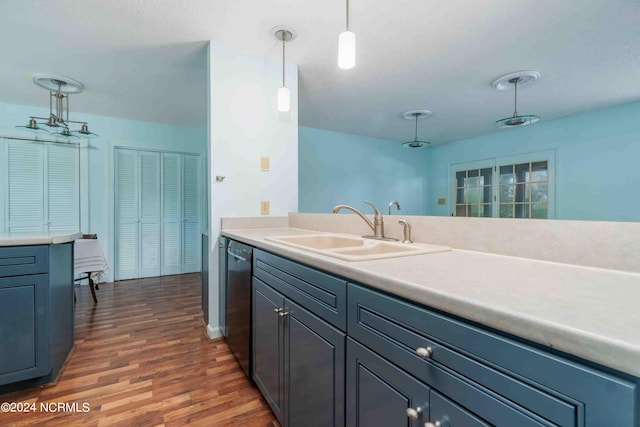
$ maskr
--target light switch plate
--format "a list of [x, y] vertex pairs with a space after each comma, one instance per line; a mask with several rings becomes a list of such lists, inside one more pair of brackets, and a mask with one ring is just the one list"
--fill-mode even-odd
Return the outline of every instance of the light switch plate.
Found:
[[268, 157], [261, 157], [260, 160], [260, 170], [263, 171], [269, 171], [270, 169], [270, 158]]
[[270, 211], [270, 202], [268, 201], [261, 201], [260, 210], [261, 215], [269, 215]]
[[444, 198], [439, 198], [438, 201], [438, 205], [445, 205], [446, 203], [446, 199]]

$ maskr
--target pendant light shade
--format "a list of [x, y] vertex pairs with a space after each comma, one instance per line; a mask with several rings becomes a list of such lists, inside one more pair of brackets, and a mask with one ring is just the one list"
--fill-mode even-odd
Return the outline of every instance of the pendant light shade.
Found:
[[355, 61], [356, 39], [355, 33], [349, 31], [345, 31], [339, 34], [338, 64], [339, 68], [344, 69], [351, 69], [355, 67]]
[[295, 38], [295, 34], [296, 33], [281, 26], [279, 26], [272, 29], [273, 34], [276, 39], [282, 42], [282, 86], [277, 89], [277, 109], [281, 112], [286, 112], [290, 111], [290, 92], [285, 83], [285, 44]]
[[277, 103], [278, 111], [282, 112], [286, 112], [290, 111], [290, 92], [288, 88], [283, 86], [283, 87], [278, 88], [277, 95]]
[[346, 30], [339, 35], [338, 48], [338, 66], [342, 69], [351, 69], [355, 67], [356, 45], [356, 37], [354, 33], [349, 30], [349, 0], [346, 0]]
[[99, 136], [99, 135], [89, 131], [87, 123], [82, 123], [81, 128], [81, 129], [76, 131], [72, 131], [71, 134], [82, 137], [87, 138], [94, 138]]
[[17, 129], [25, 130], [36, 133], [47, 133], [49, 132], [45, 129], [39, 126], [35, 118], [31, 117], [30, 117], [27, 125], [23, 126], [16, 126]]
[[418, 140], [417, 132], [418, 130], [418, 119], [425, 119], [431, 116], [432, 112], [428, 110], [413, 110], [402, 113], [402, 116], [407, 120], [415, 120], [415, 127], [414, 140], [402, 143], [402, 146], [406, 148], [420, 148], [429, 146], [431, 143], [427, 141], [422, 141]]
[[532, 71], [513, 73], [502, 77], [496, 80], [493, 85], [497, 90], [504, 90], [509, 89], [511, 85], [514, 89], [514, 111], [512, 116], [501, 119], [494, 122], [494, 126], [501, 128], [509, 128], [526, 126], [538, 122], [541, 118], [536, 115], [519, 115], [517, 109], [517, 94], [518, 87], [534, 82], [539, 78], [539, 73]]

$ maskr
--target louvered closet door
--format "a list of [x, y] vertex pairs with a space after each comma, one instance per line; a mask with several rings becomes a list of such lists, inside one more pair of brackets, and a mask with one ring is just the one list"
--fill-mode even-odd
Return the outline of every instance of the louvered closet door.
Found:
[[8, 203], [7, 210], [7, 232], [43, 232], [45, 220], [44, 197], [44, 146], [40, 143], [34, 143], [18, 141], [9, 141], [7, 149], [8, 164], [7, 171], [7, 199]]
[[200, 271], [201, 256], [200, 251], [201, 240], [200, 233], [200, 157], [196, 155], [187, 155], [183, 155], [182, 191], [183, 197], [182, 253], [183, 258], [182, 263], [182, 273], [187, 273]]
[[153, 152], [139, 151], [140, 189], [140, 277], [148, 277], [159, 276], [161, 273], [160, 262], [161, 234], [161, 214], [160, 169], [160, 161], [161, 157], [160, 153]]
[[45, 231], [80, 231], [79, 167], [79, 147], [72, 145], [56, 145], [46, 145], [46, 177], [45, 184], [47, 188], [45, 192], [46, 204], [46, 222]]
[[138, 217], [139, 205], [138, 153], [133, 150], [115, 149], [115, 253], [116, 263], [115, 280], [124, 280], [139, 277], [139, 224]]
[[182, 274], [182, 210], [181, 155], [172, 153], [162, 153], [162, 269], [162, 275], [178, 274]]

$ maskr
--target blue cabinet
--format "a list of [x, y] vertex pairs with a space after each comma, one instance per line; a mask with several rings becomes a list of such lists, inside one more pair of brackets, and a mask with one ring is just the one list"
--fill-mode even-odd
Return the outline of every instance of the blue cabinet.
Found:
[[0, 384], [11, 383], [44, 375], [50, 371], [49, 349], [48, 308], [48, 277], [45, 273], [36, 275], [0, 278]]
[[49, 383], [55, 380], [74, 345], [73, 258], [73, 243], [66, 244], [5, 247], [0, 247], [0, 393], [27, 387]]
[[348, 335], [481, 419], [493, 425], [518, 426], [592, 426], [609, 425], [635, 427], [638, 422], [638, 385], [633, 379], [607, 373], [544, 351], [389, 295], [359, 285], [349, 284], [348, 297]]
[[[376, 427], [399, 426], [421, 427], [428, 423], [451, 427], [489, 427], [490, 425], [452, 401], [352, 339], [347, 338], [347, 379], [346, 383], [347, 395], [347, 425], [357, 427]], [[509, 425], [524, 425], [519, 423]]]
[[[273, 267], [279, 260], [256, 249], [254, 253], [254, 275], [252, 287], [252, 306], [253, 378], [281, 424], [285, 427], [341, 427], [345, 425], [344, 404], [345, 334], [333, 325], [346, 313], [328, 308], [318, 301], [315, 310], [326, 314], [332, 322], [315, 314], [300, 303], [299, 298], [304, 299], [311, 293], [327, 286], [322, 277], [306, 267], [295, 271], [298, 277]], [[291, 283], [295, 284], [295, 291], [291, 291]], [[307, 283], [299, 275], [312, 281]], [[335, 299], [332, 303], [335, 308]]]
[[383, 292], [339, 278], [261, 250], [255, 250], [253, 274], [253, 345], [254, 379], [283, 426], [399, 426], [418, 427], [436, 425], [454, 427], [508, 426], [529, 427], [555, 426], [572, 427], [640, 427], [640, 380], [560, 354]]
[[252, 289], [252, 352], [253, 378], [277, 418], [283, 425], [284, 389], [283, 367], [284, 361], [283, 355], [284, 351], [283, 346], [282, 318], [278, 314], [284, 304], [284, 297], [258, 279], [253, 278]]

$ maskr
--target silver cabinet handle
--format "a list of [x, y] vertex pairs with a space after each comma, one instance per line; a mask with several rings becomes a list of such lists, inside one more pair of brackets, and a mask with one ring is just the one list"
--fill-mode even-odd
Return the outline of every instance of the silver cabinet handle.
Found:
[[284, 311], [280, 311], [278, 314], [279, 316], [283, 318], [289, 315], [289, 312]]
[[281, 313], [284, 310], [281, 308], [276, 308], [275, 307], [274, 312], [277, 314]]
[[408, 418], [412, 420], [417, 420], [420, 416], [422, 412], [422, 408], [420, 407], [416, 407], [418, 408], [407, 408], [406, 413]]
[[423, 359], [427, 359], [431, 357], [433, 353], [433, 349], [430, 347], [420, 347], [416, 349], [416, 353], [419, 357]]
[[229, 249], [227, 251], [228, 255], [229, 255], [234, 258], [240, 261], [246, 262], [247, 260], [247, 259], [238, 255], [237, 255], [234, 253]]
[[442, 427], [442, 425], [440, 421], [436, 421], [435, 423], [429, 422], [425, 423], [424, 427]]

